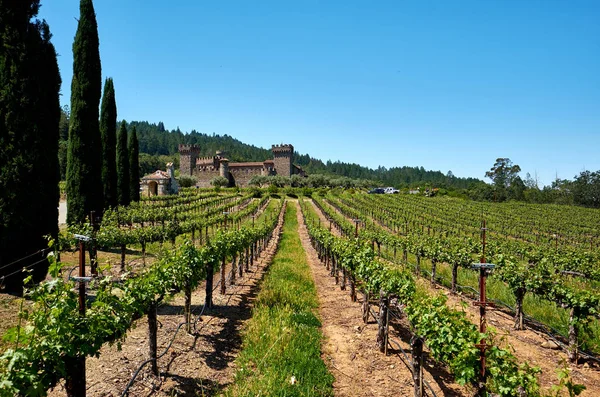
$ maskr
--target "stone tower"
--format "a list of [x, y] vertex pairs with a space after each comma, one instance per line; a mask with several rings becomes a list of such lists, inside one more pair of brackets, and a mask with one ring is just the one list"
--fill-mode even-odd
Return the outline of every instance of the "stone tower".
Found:
[[225, 158], [222, 158], [218, 161], [220, 162], [219, 171], [219, 175], [222, 177], [224, 177], [229, 180], [229, 160]]
[[282, 144], [280, 145], [273, 145], [272, 148], [274, 165], [277, 175], [281, 175], [289, 178], [292, 174], [292, 157], [294, 149], [291, 144]]
[[180, 162], [180, 172], [181, 176], [187, 175], [188, 176], [192, 176], [196, 165], [196, 160], [198, 157], [200, 149], [197, 145], [191, 145], [179, 144]]

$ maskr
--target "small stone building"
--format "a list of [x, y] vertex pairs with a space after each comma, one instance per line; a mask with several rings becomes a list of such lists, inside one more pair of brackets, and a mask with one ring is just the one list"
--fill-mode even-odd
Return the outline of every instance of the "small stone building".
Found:
[[174, 176], [174, 168], [173, 163], [169, 163], [166, 165], [167, 171], [158, 170], [151, 174], [144, 176], [141, 180], [141, 196], [151, 197], [152, 196], [163, 196], [173, 194], [177, 194], [179, 190], [178, 184]]
[[180, 162], [180, 175], [196, 176], [198, 186], [203, 187], [210, 187], [210, 181], [214, 178], [220, 176], [227, 178], [229, 182], [229, 186], [236, 186], [243, 187], [248, 186], [248, 182], [255, 176], [259, 176], [280, 175], [288, 177], [295, 174], [306, 176], [305, 171], [292, 163], [292, 157], [294, 149], [291, 144], [272, 145], [273, 159], [260, 162], [240, 162], [242, 163], [231, 162], [225, 157], [225, 153], [221, 151], [217, 151], [215, 156], [211, 157], [198, 157], [200, 149], [197, 145], [187, 145], [179, 144]]

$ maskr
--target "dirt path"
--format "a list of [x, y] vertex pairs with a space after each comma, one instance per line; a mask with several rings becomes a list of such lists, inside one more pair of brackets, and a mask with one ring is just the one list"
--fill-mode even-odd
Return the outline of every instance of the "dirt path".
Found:
[[[280, 216], [280, 222], [269, 245], [243, 278], [237, 278], [234, 286], [227, 285], [227, 293], [222, 295], [216, 290], [213, 295], [214, 309], [204, 311], [196, 325], [196, 332], [190, 335], [182, 329], [178, 332], [168, 353], [157, 361], [161, 375], [158, 379], [151, 374], [148, 364], [140, 373], [130, 390], [129, 396], [209, 396], [218, 394], [232, 381], [235, 371], [234, 361], [241, 344], [240, 331], [251, 314], [252, 304], [257, 292], [258, 284], [275, 253], [283, 218]], [[121, 395], [133, 374], [148, 356], [147, 321], [145, 317], [136, 322], [136, 327], [129, 331], [120, 351], [116, 346], [106, 346], [102, 348], [99, 358], [88, 358], [87, 363], [87, 396], [117, 397]], [[177, 326], [184, 321], [183, 311], [184, 298], [181, 293], [158, 308], [158, 355], [163, 352], [173, 337]], [[205, 298], [205, 282], [192, 293], [192, 311], [196, 314], [201, 313]], [[63, 382], [49, 393], [50, 397], [66, 396]], [[218, 273], [213, 282], [215, 289], [218, 285]], [[231, 270], [231, 263], [227, 263], [227, 271]]]
[[[324, 337], [322, 357], [335, 377], [334, 394], [341, 397], [360, 396], [371, 397], [412, 395], [413, 389], [412, 375], [398, 355], [393, 353], [387, 356], [379, 352], [376, 345], [377, 324], [372, 320], [367, 324], [363, 324], [361, 316], [361, 302], [351, 302], [347, 291], [341, 291], [319, 260], [316, 252], [311, 245], [304, 220], [300, 211], [298, 211], [299, 232], [303, 246], [306, 251], [317, 289], [320, 303], [319, 309]], [[438, 382], [433, 382], [432, 386], [437, 395], [464, 396], [469, 395], [457, 385], [445, 382], [438, 377]], [[426, 366], [426, 379], [433, 380], [430, 369], [437, 375], [442, 370]], [[405, 349], [407, 344], [403, 342]]]
[[[540, 367], [542, 372], [539, 376], [540, 384], [547, 391], [558, 382], [556, 371], [563, 367], [563, 362], [567, 360], [566, 352], [543, 347], [550, 339], [546, 334], [530, 329], [516, 331], [512, 329], [514, 322], [512, 316], [499, 310], [488, 310], [488, 324], [495, 328], [497, 332], [497, 338], [501, 346], [510, 348], [516, 357], [523, 362], [528, 362], [532, 365]], [[600, 396], [600, 365], [593, 362], [569, 366], [574, 381], [585, 385], [587, 389], [580, 395], [584, 397]], [[472, 300], [464, 296], [452, 295], [447, 288], [440, 286], [433, 287], [428, 281], [422, 278], [418, 278], [417, 282], [426, 287], [431, 294], [442, 293], [448, 297], [448, 305], [457, 310], [465, 310], [470, 320], [475, 324], [479, 325], [479, 309], [472, 305]], [[326, 200], [324, 202], [341, 215], [346, 217]], [[377, 224], [391, 233], [392, 231], [373, 219]], [[322, 216], [322, 212], [315, 206], [315, 210]]]
[[337, 227], [332, 227], [330, 222], [322, 211], [320, 210], [312, 199], [306, 201], [312, 206], [312, 207], [314, 211], [317, 215], [319, 218], [322, 225], [330, 225], [330, 229], [329, 229], [333, 235], [337, 237], [342, 237], [341, 233]]

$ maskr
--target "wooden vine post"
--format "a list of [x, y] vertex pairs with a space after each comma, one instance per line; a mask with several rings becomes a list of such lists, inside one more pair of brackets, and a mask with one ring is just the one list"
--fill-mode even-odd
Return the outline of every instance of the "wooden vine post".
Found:
[[184, 307], [186, 326], [186, 332], [191, 333], [191, 313], [192, 291], [191, 284], [188, 279], [188, 281], [185, 286], [185, 300]]
[[[66, 379], [65, 389], [68, 397], [84, 397], [86, 394], [86, 362], [85, 355], [81, 356], [69, 357], [65, 357]], [[78, 292], [79, 296], [78, 303], [79, 316], [85, 316], [86, 306], [86, 289], [85, 282], [92, 279], [85, 276], [85, 255], [86, 247], [85, 243], [92, 240], [87, 236], [75, 234], [75, 238], [79, 240], [79, 266], [78, 277], [71, 278], [78, 282]]]
[[569, 324], [568, 341], [569, 339], [568, 355], [569, 361], [573, 363], [577, 363], [579, 358], [578, 343], [578, 332], [576, 324], [576, 320], [579, 316], [577, 314], [576, 308], [571, 308], [569, 316]]
[[147, 318], [148, 316], [148, 327], [149, 349], [149, 359], [153, 361], [151, 361], [151, 368], [152, 372], [155, 376], [159, 375], [158, 371], [157, 358], [157, 331], [158, 327], [157, 316], [157, 304], [154, 300], [150, 305], [148, 311]]
[[378, 323], [377, 346], [382, 353], [387, 351], [387, 325], [389, 305], [389, 297], [382, 289], [380, 292], [380, 300], [379, 304], [380, 306]]
[[233, 254], [232, 263], [231, 262], [230, 281], [230, 285], [235, 285], [236, 281], [236, 274], [237, 268], [236, 270], [237, 258], [237, 254]]
[[[356, 278], [353, 270], [350, 276], [350, 289], [351, 301], [355, 303], [357, 299], [356, 294]], [[359, 224], [361, 220], [357, 218], [352, 220], [355, 222], [355, 233], [354, 235], [356, 243], [358, 244], [358, 232]], [[368, 319], [368, 314], [367, 317]], [[367, 322], [366, 320], [365, 323]]]
[[205, 307], [210, 310], [213, 306], [212, 298], [213, 288], [214, 269], [214, 265], [211, 261], [206, 264], [206, 280]]
[[220, 271], [220, 292], [223, 296], [226, 292], [226, 283], [225, 285], [226, 279], [225, 270], [226, 260], [226, 256], [227, 255], [223, 254], [221, 266]]
[[[220, 272], [220, 292], [223, 296], [226, 292], [226, 273], [225, 269], [226, 261], [226, 256], [227, 255], [223, 254], [221, 267]], [[230, 213], [226, 211], [223, 212], [224, 218], [224, 230], [227, 230], [227, 215]]]
[[423, 397], [423, 339], [415, 335], [411, 339], [411, 355], [412, 373], [414, 385], [414, 397]]
[[[480, 310], [480, 333], [484, 334], [487, 328], [486, 313], [486, 306], [494, 307], [494, 303], [486, 301], [486, 279], [488, 274], [495, 266], [494, 264], [486, 263], [485, 257], [486, 239], [486, 221], [483, 220], [481, 231], [482, 241], [482, 253], [480, 263], [471, 265], [473, 268], [479, 270], [479, 301], [472, 303], [476, 306], [479, 306]], [[491, 346], [486, 343], [486, 339], [484, 337], [477, 346], [480, 350], [480, 381], [478, 389], [478, 396], [486, 396], [485, 385], [487, 377], [486, 370], [486, 350]]]
[[363, 293], [364, 298], [363, 303], [363, 310], [362, 315], [363, 321], [366, 325], [368, 323], [370, 311], [370, 303], [369, 305], [370, 294], [366, 287]]

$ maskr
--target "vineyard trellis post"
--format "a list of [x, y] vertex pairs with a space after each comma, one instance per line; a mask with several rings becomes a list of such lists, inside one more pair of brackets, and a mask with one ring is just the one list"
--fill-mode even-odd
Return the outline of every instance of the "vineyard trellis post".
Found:
[[206, 265], [206, 286], [205, 303], [205, 307], [210, 310], [213, 306], [212, 298], [213, 288], [214, 267], [214, 263], [208, 262]]
[[360, 219], [356, 218], [352, 219], [352, 220], [355, 224], [355, 229], [354, 238], [357, 239], [358, 237], [358, 232], [359, 224], [361, 221]]
[[389, 305], [389, 297], [387, 293], [382, 289], [380, 291], [379, 309], [379, 313], [377, 321], [378, 322], [377, 345], [379, 349], [382, 353], [386, 352], [387, 346], [387, 325]]
[[150, 363], [152, 372], [155, 376], [159, 376], [157, 361], [157, 331], [158, 327], [157, 314], [157, 301], [152, 301], [149, 306], [147, 315], [148, 323], [149, 354]]
[[[66, 374], [66, 383], [65, 387], [68, 397], [80, 397], [86, 395], [86, 362], [85, 355], [80, 356], [70, 357], [65, 359]], [[85, 257], [86, 247], [85, 243], [91, 240], [90, 237], [76, 234], [75, 238], [79, 240], [79, 256], [78, 277], [72, 278], [78, 282], [78, 311], [80, 316], [85, 316], [86, 302], [86, 296]]]
[[414, 386], [414, 397], [423, 397], [423, 339], [415, 335], [414, 335], [410, 341], [411, 345], [411, 357], [412, 371]]
[[[482, 252], [479, 264], [473, 264], [473, 268], [479, 270], [479, 301], [472, 303], [476, 306], [479, 306], [480, 312], [480, 325], [479, 330], [481, 334], [485, 334], [487, 329], [486, 310], [486, 306], [494, 306], [493, 302], [488, 302], [486, 298], [486, 279], [488, 274], [495, 266], [494, 264], [486, 263], [485, 255], [486, 243], [486, 221], [483, 220], [481, 229], [482, 247]], [[482, 396], [486, 395], [485, 386], [487, 376], [486, 371], [486, 350], [490, 347], [487, 343], [485, 338], [482, 338], [479, 344], [475, 344], [480, 350], [480, 379], [478, 395]]]

